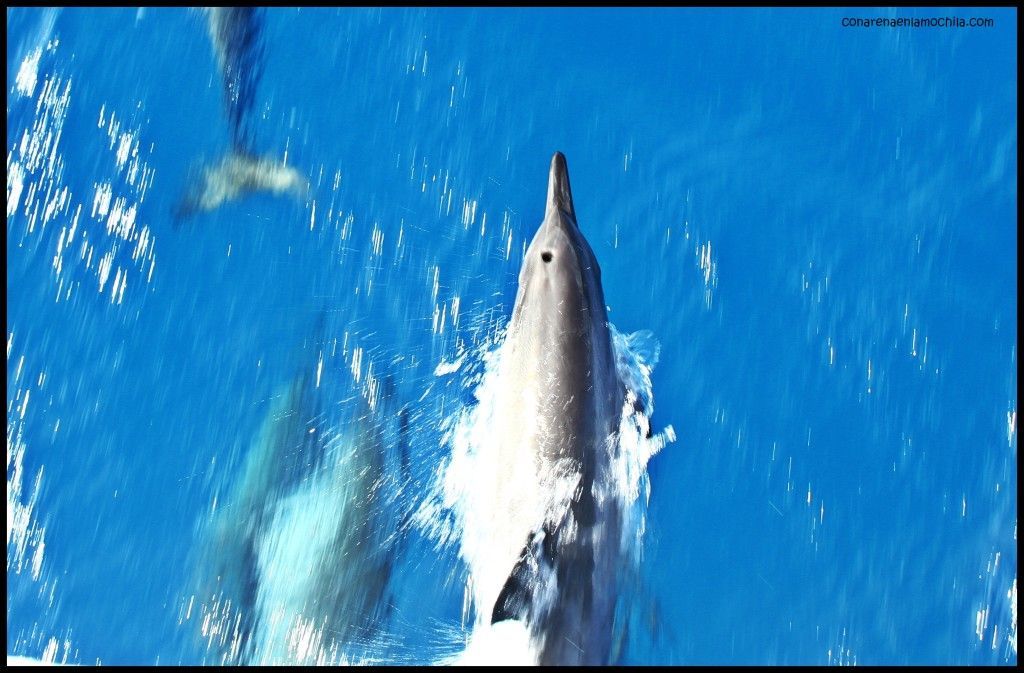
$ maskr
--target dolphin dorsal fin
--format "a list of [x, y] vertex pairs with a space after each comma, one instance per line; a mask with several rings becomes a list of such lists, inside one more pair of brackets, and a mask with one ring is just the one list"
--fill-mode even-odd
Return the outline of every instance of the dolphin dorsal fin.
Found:
[[545, 525], [541, 530], [531, 533], [518, 558], [495, 603], [492, 613], [491, 624], [507, 620], [525, 620], [533, 613], [534, 607], [532, 597], [542, 582], [544, 569], [551, 570], [555, 560], [555, 546], [552, 531]]
[[524, 548], [523, 553], [513, 569], [496, 601], [492, 612], [491, 624], [507, 620], [525, 620], [529, 613], [530, 602], [529, 595], [529, 581], [527, 577], [526, 558], [527, 549]]

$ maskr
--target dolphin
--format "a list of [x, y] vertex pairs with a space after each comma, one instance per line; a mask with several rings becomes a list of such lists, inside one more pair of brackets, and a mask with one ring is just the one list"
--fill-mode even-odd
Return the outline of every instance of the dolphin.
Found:
[[615, 579], [621, 517], [606, 488], [626, 391], [617, 373], [598, 261], [577, 223], [565, 155], [556, 152], [551, 161], [544, 219], [525, 253], [513, 313], [502, 349], [502, 368], [513, 384], [504, 386], [499, 404], [502, 411], [494, 448], [501, 473], [496, 476], [494, 523], [515, 547], [505, 547], [509, 573], [492, 606], [491, 624], [515, 619], [526, 624], [538, 648], [540, 665], [609, 663], [615, 597]]
[[187, 190], [175, 208], [175, 217], [180, 220], [200, 212], [213, 210], [223, 204], [257, 192], [267, 192], [277, 195], [289, 195], [300, 198], [308, 192], [309, 182], [299, 171], [282, 160], [259, 156], [254, 149], [253, 131], [251, 123], [258, 85], [263, 71], [262, 9], [253, 7], [211, 7], [205, 9], [208, 31], [222, 78], [225, 111], [231, 134], [231, 146], [227, 155], [213, 165], [191, 170]]
[[382, 423], [383, 408], [374, 412], [357, 390], [331, 411], [323, 402], [319, 373], [306, 369], [279, 390], [248, 450], [240, 472], [208, 522], [206, 532], [204, 632], [225, 664], [302, 664], [336, 662], [340, 647], [345, 657], [352, 643], [369, 643], [388, 617], [388, 591], [395, 534], [380, 494], [390, 460]]

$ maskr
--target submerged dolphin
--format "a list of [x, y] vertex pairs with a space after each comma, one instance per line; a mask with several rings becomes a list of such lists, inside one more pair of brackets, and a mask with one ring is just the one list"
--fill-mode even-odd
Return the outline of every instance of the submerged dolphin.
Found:
[[[243, 463], [241, 473], [209, 522], [206, 567], [208, 604], [204, 606], [204, 631], [225, 663], [268, 664], [298, 664], [338, 662], [339, 648], [374, 637], [387, 615], [387, 588], [391, 572], [394, 526], [390, 525], [379, 495], [389, 459], [380, 422], [382, 413], [371, 410], [358, 392], [340, 404], [341, 413], [327, 417], [317, 374], [306, 370], [276, 395]], [[206, 626], [216, 619], [223, 623], [215, 629]]]
[[253, 148], [253, 131], [250, 125], [258, 86], [263, 67], [262, 11], [253, 7], [212, 7], [206, 9], [209, 36], [213, 45], [223, 82], [225, 111], [231, 133], [231, 150], [220, 162], [191, 172], [188, 189], [176, 208], [176, 217], [183, 218], [199, 212], [212, 210], [224, 203], [260, 191], [281, 195], [304, 196], [308, 189], [308, 182], [301, 173], [281, 160], [258, 156]]
[[495, 525], [522, 551], [508, 559], [508, 576], [494, 603], [491, 623], [512, 619], [525, 622], [539, 648], [539, 664], [607, 664], [611, 642], [620, 516], [606, 488], [625, 392], [617, 373], [597, 259], [577, 224], [565, 157], [556, 152], [551, 162], [545, 218], [527, 250], [519, 278], [519, 287], [502, 354], [502, 366], [513, 385], [505, 385], [499, 402], [503, 420], [495, 430], [497, 458], [501, 473], [495, 477]]

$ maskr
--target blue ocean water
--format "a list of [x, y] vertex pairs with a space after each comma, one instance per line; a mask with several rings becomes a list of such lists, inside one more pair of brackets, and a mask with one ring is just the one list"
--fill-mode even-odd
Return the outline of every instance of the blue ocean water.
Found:
[[[412, 485], [426, 486], [445, 450], [443, 423], [471, 401], [468, 388], [440, 373], [463, 357], [466, 381], [479, 369], [474, 356], [509, 320], [522, 254], [543, 215], [547, 165], [555, 149], [568, 157], [578, 220], [599, 261], [610, 319], [621, 332], [650, 330], [661, 346], [653, 377], [654, 429], [676, 436], [648, 464], [651, 488], [642, 559], [621, 662], [688, 664], [1017, 664], [1017, 167], [1016, 10], [276, 9], [262, 15], [263, 61], [252, 121], [256, 150], [299, 168], [312, 183], [304, 199], [257, 194], [181, 222], [172, 215], [196, 164], [223, 156], [231, 142], [217, 61], [201, 11], [181, 9], [14, 9], [7, 12], [7, 202], [8, 654], [102, 664], [214, 662], [203, 628], [195, 579], [206, 545], [202, 532], [239, 471], [279, 389], [312, 367], [327, 381], [369, 381], [408, 403]], [[408, 528], [398, 562], [391, 648], [402, 661], [435, 661], [459, 642], [465, 575], [455, 552]], [[843, 28], [848, 17], [991, 17], [988, 28]], [[340, 410], [350, 395], [341, 383], [324, 393], [327, 407]]]

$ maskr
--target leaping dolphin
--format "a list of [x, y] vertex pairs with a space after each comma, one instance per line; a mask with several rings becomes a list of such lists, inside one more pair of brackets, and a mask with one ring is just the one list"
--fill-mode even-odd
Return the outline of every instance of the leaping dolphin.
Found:
[[301, 173], [281, 160], [258, 156], [254, 149], [253, 130], [250, 125], [258, 85], [263, 68], [262, 18], [260, 9], [252, 7], [212, 7], [206, 9], [209, 36], [213, 45], [223, 82], [225, 111], [231, 133], [231, 150], [221, 161], [198, 170], [193, 169], [186, 192], [176, 208], [175, 215], [179, 220], [199, 212], [212, 210], [225, 203], [259, 191], [301, 197], [307, 193], [309, 183]]
[[513, 314], [502, 350], [503, 381], [515, 381], [500, 392], [501, 427], [495, 429], [495, 450], [501, 474], [496, 475], [494, 525], [522, 551], [509, 557], [507, 546], [508, 576], [493, 605], [491, 623], [512, 619], [525, 623], [538, 647], [540, 664], [608, 664], [615, 599], [615, 571], [619, 545], [620, 515], [606, 488], [626, 389], [617, 374], [598, 262], [577, 223], [565, 157], [557, 151], [551, 161], [544, 221], [531, 242], [522, 265]]

